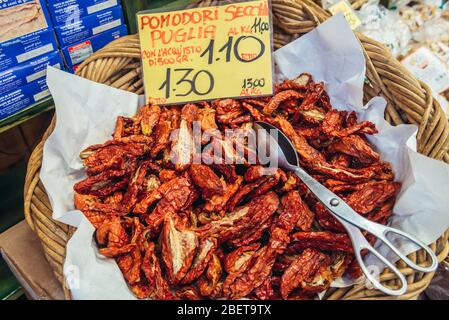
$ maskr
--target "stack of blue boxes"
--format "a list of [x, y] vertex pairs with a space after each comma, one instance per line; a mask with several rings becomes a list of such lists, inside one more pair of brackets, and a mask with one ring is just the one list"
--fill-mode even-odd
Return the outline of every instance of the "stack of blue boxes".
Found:
[[19, 111], [50, 95], [45, 81], [46, 69], [48, 64], [62, 69], [63, 64], [54, 35], [53, 26], [44, 0], [1, 0], [0, 5], [0, 120], [6, 118]]
[[46, 82], [46, 69], [48, 65], [74, 72], [77, 66], [89, 56], [115, 39], [127, 34], [127, 29], [125, 25], [120, 0], [0, 0], [0, 121], [26, 108], [50, 95]]
[[73, 72], [77, 66], [94, 52], [100, 49], [113, 40], [118, 38], [127, 34], [127, 29], [124, 23], [123, 13], [120, 0], [47, 0], [49, 11], [55, 27], [55, 33], [69, 71]]

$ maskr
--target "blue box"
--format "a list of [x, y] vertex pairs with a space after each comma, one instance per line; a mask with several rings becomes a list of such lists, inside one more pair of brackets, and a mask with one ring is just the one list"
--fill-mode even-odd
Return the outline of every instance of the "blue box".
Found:
[[37, 102], [50, 96], [50, 92], [46, 83], [46, 78], [42, 78], [42, 79], [32, 82], [18, 89], [11, 91], [4, 94], [0, 95], [0, 120], [8, 117], [28, 107]]
[[65, 47], [72, 44], [81, 42], [91, 37], [120, 26], [124, 24], [123, 12], [121, 6], [117, 6], [112, 9], [99, 12], [85, 17], [71, 24], [54, 27], [60, 46]]
[[55, 26], [59, 25], [70, 24], [76, 19], [79, 19], [92, 14], [120, 5], [120, 0], [48, 0], [48, 8], [50, 12], [51, 17]]
[[59, 51], [55, 51], [51, 53], [21, 64], [6, 70], [0, 73], [0, 95], [10, 91], [15, 90], [27, 84], [42, 78], [46, 76], [46, 69], [48, 65], [61, 69], [63, 69], [64, 65]]
[[2, 0], [0, 7], [0, 71], [7, 69], [13, 66], [33, 59], [56, 50], [57, 44], [54, 36], [52, 23], [43, 0]]
[[126, 26], [122, 24], [122, 26], [107, 31], [103, 33], [99, 34], [79, 43], [62, 48], [61, 50], [64, 56], [64, 58], [68, 67], [72, 67], [82, 62], [95, 52], [99, 50], [115, 39], [119, 38], [128, 34]]

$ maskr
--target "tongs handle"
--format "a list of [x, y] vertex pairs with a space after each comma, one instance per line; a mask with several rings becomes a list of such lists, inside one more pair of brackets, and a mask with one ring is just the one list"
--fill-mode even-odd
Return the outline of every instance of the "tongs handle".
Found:
[[[398, 268], [376, 250], [366, 239], [358, 228], [351, 224], [337, 217], [336, 217], [345, 228], [346, 229], [353, 244], [355, 256], [365, 276], [375, 288], [389, 295], [398, 296], [405, 294], [408, 288], [408, 285], [405, 277]], [[363, 258], [362, 251], [367, 250], [373, 254], [393, 272], [401, 282], [400, 288], [392, 289], [385, 286], [379, 281], [378, 276], [381, 272], [375, 273], [372, 271], [376, 271], [367, 266]]]
[[[368, 279], [380, 290], [388, 294], [396, 295], [402, 294], [403, 288], [398, 290], [392, 290], [384, 287], [371, 276], [363, 262], [360, 252], [365, 249], [372, 253], [390, 268], [393, 272], [397, 274], [404, 286], [406, 287], [406, 282], [404, 277], [396, 267], [395, 267], [384, 257], [368, 243], [358, 228], [362, 229], [372, 234], [383, 242], [410, 267], [418, 271], [427, 273], [435, 271], [438, 265], [438, 260], [434, 252], [425, 244], [411, 235], [403, 231], [373, 222], [363, 217], [356, 212], [343, 200], [331, 191], [319, 183], [300, 167], [295, 167], [294, 171], [298, 176], [308, 187], [330, 212], [344, 225], [348, 232], [353, 243], [355, 253], [361, 267]], [[416, 264], [406, 257], [387, 237], [388, 233], [398, 235], [414, 243], [422, 249], [424, 249], [431, 258], [431, 265], [427, 267], [423, 267]]]

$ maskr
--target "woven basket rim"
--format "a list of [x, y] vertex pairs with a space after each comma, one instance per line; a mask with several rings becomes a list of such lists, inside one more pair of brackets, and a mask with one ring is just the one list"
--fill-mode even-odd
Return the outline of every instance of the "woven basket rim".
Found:
[[[375, 89], [365, 88], [365, 94], [374, 95], [383, 94], [389, 102], [386, 117], [393, 124], [403, 123], [402, 112], [406, 115], [409, 122], [419, 125], [418, 141], [419, 145], [419, 152], [437, 159], [449, 162], [449, 127], [447, 119], [443, 119], [439, 105], [433, 98], [430, 89], [410, 75], [396, 60], [392, 60], [388, 50], [382, 44], [357, 33], [365, 52], [367, 63], [367, 77], [375, 83]], [[70, 298], [70, 292], [65, 284], [62, 268], [65, 255], [65, 246], [75, 229], [51, 219], [51, 206], [39, 177], [44, 143], [54, 128], [55, 117], [40, 143], [35, 149], [29, 161], [24, 191], [25, 216], [28, 223], [41, 239], [46, 257], [53, 269], [56, 276], [63, 286], [67, 298]], [[115, 87], [137, 93], [143, 93], [142, 82], [136, 68], [140, 61], [140, 47], [137, 35], [129, 35], [116, 40], [87, 59], [77, 68], [77, 75]], [[310, 31], [318, 24], [326, 20], [330, 15], [310, 0], [272, 0], [275, 20], [287, 36]], [[348, 288], [335, 290], [328, 295], [328, 299], [398, 299], [395, 297], [387, 297], [376, 290], [367, 290], [362, 284]], [[434, 273], [425, 275], [414, 271], [399, 263], [398, 267], [407, 277], [409, 283], [409, 290], [401, 299], [414, 299], [427, 287]], [[430, 246], [437, 253], [440, 262], [448, 256], [449, 250], [448, 238], [449, 231], [446, 231], [437, 242]], [[409, 255], [410, 259], [419, 263], [426, 263], [426, 257], [421, 251]], [[380, 275], [382, 282], [395, 286], [398, 282], [390, 273]], [[291, 19], [292, 12], [305, 20], [297, 21]], [[284, 40], [275, 36], [275, 42], [282, 43]], [[412, 98], [403, 97], [407, 94]]]

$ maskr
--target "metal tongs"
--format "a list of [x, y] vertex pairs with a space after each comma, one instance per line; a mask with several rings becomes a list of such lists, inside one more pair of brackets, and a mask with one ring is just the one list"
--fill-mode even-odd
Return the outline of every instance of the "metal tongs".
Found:
[[[403, 231], [373, 222], [363, 217], [357, 213], [339, 197], [314, 179], [299, 166], [299, 161], [297, 153], [291, 141], [279, 130], [270, 124], [263, 122], [256, 122], [254, 127], [257, 132], [258, 145], [264, 144], [269, 151], [271, 156], [276, 155], [279, 167], [286, 170], [294, 172], [307, 186], [310, 190], [329, 211], [346, 229], [352, 242], [355, 255], [365, 276], [373, 285], [377, 289], [389, 295], [401, 295], [406, 293], [408, 286], [405, 277], [398, 268], [377, 251], [365, 238], [362, 233], [361, 229], [366, 231], [373, 235], [384, 243], [402, 260], [411, 268], [420, 272], [429, 273], [435, 271], [438, 265], [438, 261], [434, 252], [425, 244], [411, 235]], [[373, 254], [398, 276], [401, 282], [401, 287], [395, 290], [389, 288], [382, 285], [379, 281], [368, 269], [364, 262], [361, 254], [362, 250], [367, 250]], [[417, 265], [404, 255], [387, 237], [387, 235], [398, 235], [414, 243], [426, 251], [431, 258], [432, 262], [430, 266], [424, 267]]]

